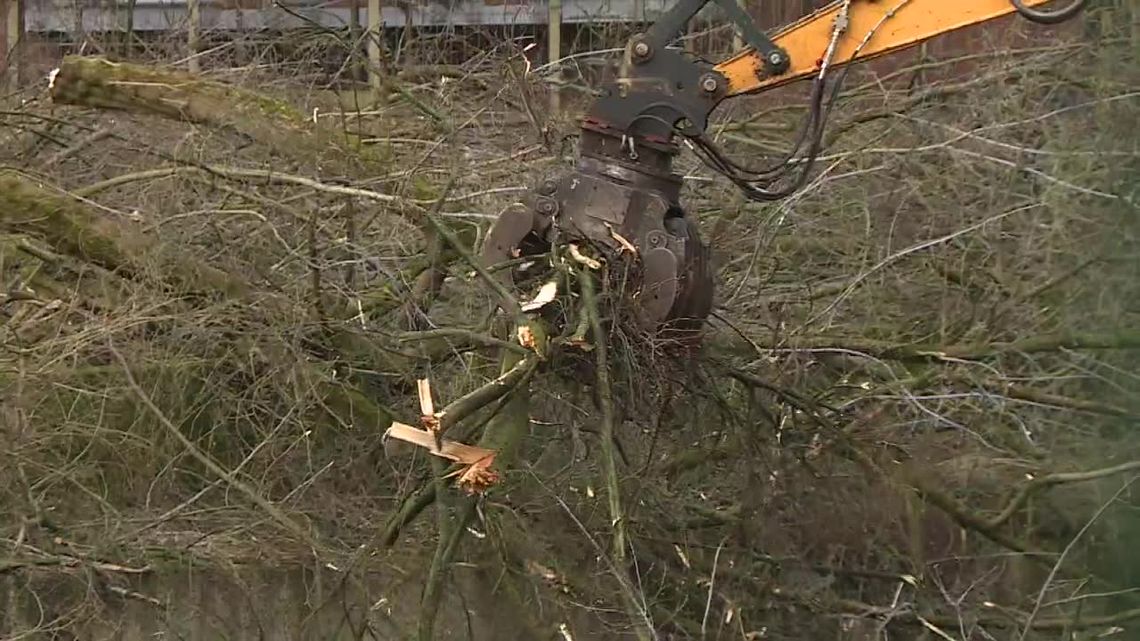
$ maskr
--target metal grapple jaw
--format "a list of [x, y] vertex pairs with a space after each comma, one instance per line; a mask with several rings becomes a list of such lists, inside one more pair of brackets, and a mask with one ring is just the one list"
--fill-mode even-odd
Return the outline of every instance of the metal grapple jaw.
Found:
[[[609, 256], [634, 253], [635, 264], [640, 267], [633, 297], [634, 315], [643, 328], [652, 332], [663, 330], [699, 331], [711, 309], [713, 286], [708, 250], [698, 235], [697, 229], [679, 205], [680, 178], [670, 173], [672, 149], [666, 148], [621, 149], [622, 139], [585, 129], [576, 169], [544, 182], [520, 202], [502, 213], [488, 234], [482, 252], [482, 263], [488, 267], [515, 258], [549, 251], [552, 243], [589, 245]], [[496, 272], [506, 282], [512, 280], [510, 269]]]

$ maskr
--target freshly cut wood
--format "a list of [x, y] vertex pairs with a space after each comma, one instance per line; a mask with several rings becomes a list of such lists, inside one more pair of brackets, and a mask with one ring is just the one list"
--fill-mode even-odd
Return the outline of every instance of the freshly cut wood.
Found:
[[459, 476], [458, 485], [470, 493], [483, 492], [498, 481], [499, 476], [491, 467], [494, 463], [496, 451], [443, 439], [437, 448], [435, 432], [394, 421], [385, 434], [385, 438], [393, 438], [425, 448], [434, 455], [460, 463], [464, 467], [451, 475]]

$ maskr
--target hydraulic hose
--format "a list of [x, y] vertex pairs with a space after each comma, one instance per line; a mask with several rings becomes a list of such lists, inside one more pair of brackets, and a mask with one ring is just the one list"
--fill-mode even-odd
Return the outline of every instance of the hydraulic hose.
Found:
[[1082, 11], [1087, 4], [1087, 0], [1075, 0], [1065, 7], [1053, 10], [1041, 10], [1027, 7], [1022, 0], [1010, 0], [1020, 15], [1033, 22], [1040, 24], [1053, 25], [1062, 23], [1072, 18]]

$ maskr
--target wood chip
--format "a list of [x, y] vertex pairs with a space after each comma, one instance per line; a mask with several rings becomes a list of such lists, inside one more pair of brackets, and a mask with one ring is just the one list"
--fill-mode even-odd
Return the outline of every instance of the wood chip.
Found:
[[430, 379], [419, 379], [417, 382], [417, 389], [422, 415], [435, 415], [434, 406], [431, 392]]
[[602, 268], [602, 264], [598, 261], [582, 254], [576, 244], [571, 243], [569, 246], [570, 253], [574, 260], [594, 270], [599, 270]]
[[558, 289], [558, 282], [552, 279], [543, 285], [534, 299], [522, 305], [522, 312], [528, 312], [536, 310], [555, 300]]
[[528, 325], [520, 325], [517, 329], [517, 337], [520, 345], [528, 349], [534, 349], [536, 344], [536, 343], [533, 331]]
[[605, 223], [606, 228], [610, 231], [611, 237], [621, 245], [623, 251], [627, 251], [636, 257], [638, 254], [636, 247], [628, 240], [621, 235], [614, 231], [612, 227], [609, 223]]
[[422, 425], [433, 434], [438, 432], [440, 422], [439, 417], [434, 410], [434, 403], [432, 397], [431, 388], [429, 379], [417, 379], [417, 389], [421, 413], [420, 420]]

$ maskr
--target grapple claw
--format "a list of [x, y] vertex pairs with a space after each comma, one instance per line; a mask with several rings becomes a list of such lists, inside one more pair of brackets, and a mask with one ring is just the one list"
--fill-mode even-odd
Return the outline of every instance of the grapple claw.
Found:
[[[503, 212], [490, 230], [482, 251], [482, 263], [488, 267], [519, 257], [545, 251], [554, 237], [562, 244], [588, 243], [615, 261], [624, 254], [639, 262], [640, 281], [636, 286], [634, 317], [643, 328], [651, 332], [664, 330], [673, 337], [684, 339], [680, 334], [698, 334], [711, 309], [713, 282], [708, 266], [708, 252], [692, 223], [679, 205], [680, 178], [669, 171], [669, 151], [642, 145], [636, 159], [621, 158], [621, 147], [612, 147], [615, 138], [586, 129], [576, 168], [557, 179], [544, 181], [526, 199]], [[504, 269], [495, 274], [505, 284], [512, 284], [514, 270]]]
[[[485, 241], [481, 255], [482, 267], [489, 268], [520, 256], [524, 239], [534, 231], [536, 226], [536, 214], [522, 203], [509, 206], [498, 218], [491, 228]], [[496, 272], [496, 278], [505, 283], [510, 282], [511, 270], [503, 269]]]
[[676, 257], [668, 248], [656, 247], [642, 254], [643, 273], [639, 303], [642, 324], [651, 329], [656, 329], [659, 325], [668, 320], [669, 313], [675, 302], [678, 290], [678, 262]]

